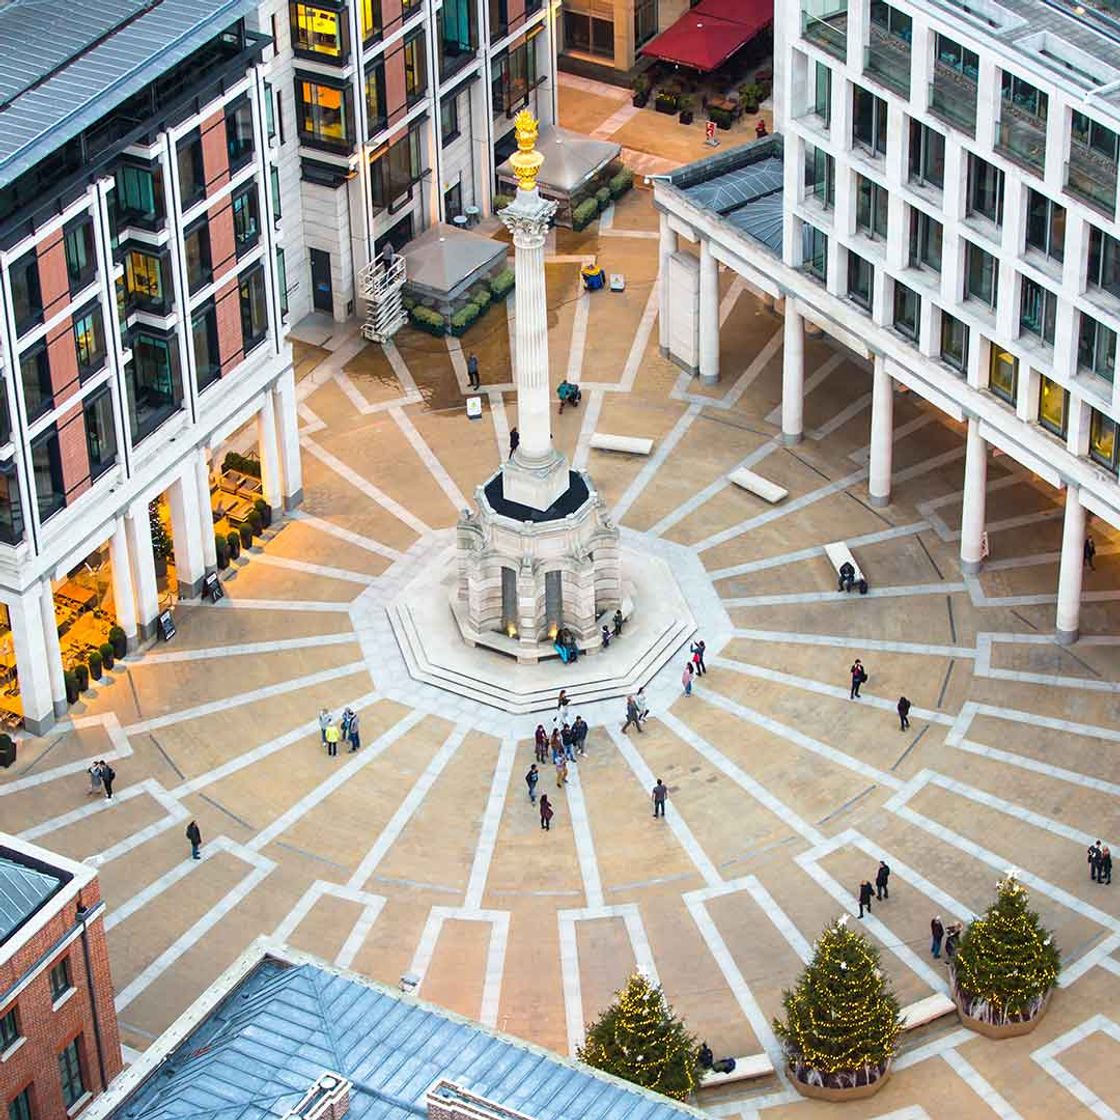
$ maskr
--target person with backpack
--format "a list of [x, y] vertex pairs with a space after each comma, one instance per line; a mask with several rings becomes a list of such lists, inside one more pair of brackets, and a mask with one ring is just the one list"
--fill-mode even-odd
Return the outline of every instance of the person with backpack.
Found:
[[1101, 840], [1097, 840], [1087, 849], [1087, 861], [1089, 865], [1091, 881], [1098, 882], [1100, 868], [1102, 844]]
[[107, 801], [112, 799], [112, 786], [116, 776], [115, 772], [111, 766], [106, 762], [102, 761], [100, 764], [102, 783], [105, 791]]
[[704, 661], [704, 656], [706, 645], [703, 640], [699, 640], [691, 645], [690, 650], [695, 671], [699, 675], [704, 675], [706, 672], [706, 667]]
[[888, 882], [890, 874], [890, 867], [881, 859], [875, 881], [877, 895], [876, 896], [878, 900], [889, 899], [889, 895]]
[[850, 698], [860, 698], [860, 686], [867, 681], [868, 677], [860, 659], [858, 657], [850, 667], [851, 683]]
[[194, 860], [201, 860], [200, 849], [202, 841], [201, 833], [196, 821], [192, 819], [186, 829], [186, 837], [190, 843], [191, 847], [191, 855]]
[[900, 720], [900, 730], [904, 731], [910, 728], [908, 714], [911, 708], [911, 702], [904, 695], [900, 697], [897, 705], [897, 709]]

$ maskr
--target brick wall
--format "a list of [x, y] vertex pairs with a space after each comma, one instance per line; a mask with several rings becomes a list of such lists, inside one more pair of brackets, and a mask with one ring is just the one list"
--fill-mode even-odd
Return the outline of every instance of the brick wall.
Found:
[[[81, 937], [42, 962], [33, 980], [12, 1001], [0, 1005], [0, 1014], [6, 1014], [14, 1002], [25, 1043], [0, 1066], [0, 1102], [5, 1104], [30, 1085], [35, 1117], [49, 1118], [65, 1116], [57, 1057], [71, 1040], [77, 1038], [83, 1081], [89, 1092], [100, 1092], [123, 1067], [108, 954], [103, 925], [99, 919], [88, 930], [90, 969], [87, 975]], [[81, 890], [77, 902], [70, 901], [12, 956], [0, 962], [0, 1001], [49, 950], [74, 929], [77, 907], [92, 907], [100, 898], [96, 879]], [[68, 957], [74, 993], [56, 1010], [51, 1005], [50, 970], [64, 957]], [[101, 1077], [93, 1021], [93, 1005], [97, 1008], [105, 1069], [105, 1083]]]
[[243, 341], [238, 284], [235, 277], [227, 286], [216, 293], [215, 304], [218, 335], [219, 352], [221, 359], [221, 373], [224, 377], [232, 368], [244, 358]]
[[36, 250], [37, 255], [40, 287], [44, 313], [44, 319], [48, 319], [62, 309], [63, 305], [70, 300], [69, 285], [63, 241], [63, 235], [60, 230], [38, 246]]
[[236, 247], [231, 200], [227, 197], [209, 213], [209, 231], [212, 267], [215, 281], [219, 280], [237, 267]]
[[90, 467], [83, 408], [79, 403], [59, 418], [57, 425], [62, 475], [67, 505], [71, 504], [76, 498], [90, 488]]
[[79, 379], [76, 350], [71, 316], [67, 316], [47, 335], [47, 348], [51, 382], [55, 406], [61, 405], [79, 389]]
[[404, 117], [407, 112], [404, 56], [403, 45], [398, 44], [396, 49], [385, 55], [384, 71], [385, 75], [386, 107], [388, 123], [392, 124]]
[[229, 181], [228, 152], [224, 110], [219, 110], [202, 121], [200, 128], [204, 175], [208, 195], [219, 189]]

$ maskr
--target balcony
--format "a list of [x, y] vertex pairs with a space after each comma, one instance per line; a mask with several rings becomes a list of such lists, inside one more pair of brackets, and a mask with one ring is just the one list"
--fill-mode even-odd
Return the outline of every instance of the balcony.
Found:
[[910, 87], [911, 59], [910, 43], [899, 35], [893, 34], [872, 23], [870, 30], [870, 44], [865, 48], [864, 73], [881, 84], [905, 97], [909, 97]]
[[975, 132], [977, 105], [977, 83], [958, 71], [939, 62], [935, 62], [932, 81], [929, 87], [929, 110], [931, 114], [972, 136]]
[[995, 149], [1008, 158], [1040, 175], [1044, 175], [1046, 139], [1046, 124], [1044, 120], [1015, 108], [1005, 100], [1002, 105], [1002, 116], [999, 122]]
[[804, 10], [802, 12], [802, 37], [842, 61], [846, 61], [847, 31], [848, 14], [846, 2], [844, 6], [818, 16]]
[[1085, 145], [1072, 140], [1069, 160], [1066, 166], [1066, 191], [1080, 198], [1110, 218], [1114, 215], [1116, 204], [1117, 180], [1117, 162]]

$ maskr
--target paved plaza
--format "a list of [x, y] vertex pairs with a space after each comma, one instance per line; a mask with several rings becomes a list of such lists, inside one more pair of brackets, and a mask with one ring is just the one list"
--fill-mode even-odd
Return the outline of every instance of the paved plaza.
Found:
[[[962, 577], [957, 558], [965, 435], [911, 395], [897, 398], [892, 504], [874, 510], [866, 498], [870, 371], [821, 340], [807, 343], [806, 441], [788, 449], [779, 442], [782, 321], [728, 276], [723, 277], [720, 384], [702, 389], [657, 353], [657, 221], [646, 190], [635, 190], [585, 233], [555, 232], [548, 263], [551, 374], [582, 383], [583, 405], [552, 417], [555, 443], [594, 479], [630, 545], [671, 558], [708, 646], [709, 672], [682, 698], [678, 655], [650, 687], [651, 717], [642, 734], [621, 735], [623, 704], [590, 705], [588, 750], [562, 792], [544, 775], [557, 815], [545, 833], [524, 787], [536, 721], [411, 683], [384, 621], [383, 603], [408, 575], [444, 549], [459, 511], [509, 450], [511, 307], [496, 306], [462, 341], [481, 358], [483, 419], [465, 419], [466, 359], [458, 343], [403, 329], [383, 351], [344, 328], [297, 348], [305, 491], [303, 507], [231, 571], [221, 603], [178, 606], [176, 638], [109, 674], [50, 739], [28, 741], [0, 784], [3, 828], [99, 867], [123, 1039], [139, 1052], [261, 933], [389, 983], [414, 970], [423, 998], [566, 1053], [635, 965], [658, 977], [675, 1008], [718, 1055], [779, 1054], [770, 1023], [823, 924], [854, 907], [855, 887], [884, 859], [892, 866], [891, 896], [863, 922], [904, 1005], [945, 989], [945, 965], [929, 959], [929, 918], [966, 919], [989, 904], [1002, 871], [1015, 865], [1064, 952], [1063, 984], [1034, 1034], [1001, 1044], [975, 1037], [950, 1017], [907, 1035], [894, 1078], [873, 1101], [840, 1106], [801, 1102], [776, 1075], [702, 1100], [717, 1115], [884, 1117], [1115, 1117], [1120, 1111], [1120, 888], [1090, 883], [1084, 849], [1098, 836], [1120, 847], [1120, 543], [1095, 522], [1096, 570], [1086, 573], [1079, 643], [1063, 648], [1052, 641], [1062, 515], [1055, 492], [1001, 457], [989, 464], [989, 560], [979, 577]], [[319, 746], [317, 712], [360, 710], [363, 749], [331, 760]], [[847, 540], [872, 585], [867, 597], [839, 595], [822, 544]], [[627, 278], [625, 293], [582, 293], [578, 268], [589, 255]], [[790, 490], [774, 508], [726, 482], [743, 465]], [[653, 438], [649, 459], [589, 450], [593, 431]], [[87, 798], [86, 765], [109, 758], [118, 775], [113, 803]], [[861, 700], [848, 699], [848, 665], [859, 655], [870, 675]], [[648, 790], [660, 776], [670, 788], [666, 821], [652, 819]], [[183, 830], [192, 817], [204, 833], [204, 859], [191, 862]], [[901, 693], [912, 699], [911, 729], [901, 732], [894, 707]], [[592, 130], [591, 94], [580, 88], [581, 127]], [[601, 121], [620, 106], [602, 97]]]

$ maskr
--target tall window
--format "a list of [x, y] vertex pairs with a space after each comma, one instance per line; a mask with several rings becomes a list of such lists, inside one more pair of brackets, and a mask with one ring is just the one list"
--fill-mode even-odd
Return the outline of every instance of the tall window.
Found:
[[194, 294], [209, 283], [213, 274], [208, 220], [204, 217], [187, 230], [184, 236], [188, 287], [190, 293]]
[[361, 29], [363, 43], [382, 35], [383, 25], [381, 7], [381, 0], [358, 0]]
[[278, 298], [281, 314], [286, 319], [289, 313], [288, 289], [286, 273], [286, 263], [284, 249], [277, 245], [276, 252], [276, 278]]
[[828, 245], [826, 233], [810, 225], [806, 224], [802, 226], [803, 238], [803, 267], [811, 275], [822, 282], [826, 282], [827, 274], [827, 255]]
[[128, 251], [125, 262], [127, 288], [132, 304], [140, 309], [164, 315], [170, 308], [170, 292], [165, 284], [165, 256], [158, 256], [136, 249]]
[[116, 447], [111, 392], [107, 384], [86, 398], [83, 407], [91, 479], [95, 479], [116, 462]]
[[411, 196], [412, 187], [426, 171], [423, 164], [423, 150], [420, 140], [420, 130], [417, 126], [373, 160], [370, 166], [373, 210], [374, 214], [387, 207], [392, 208]]
[[942, 134], [912, 119], [910, 123], [909, 136], [909, 180], [916, 183], [927, 184], [942, 190], [944, 179], [945, 140]]
[[179, 181], [183, 207], [187, 208], [204, 198], [206, 193], [206, 184], [200, 131], [196, 130], [178, 142], [176, 154]]
[[53, 407], [53, 392], [47, 350], [45, 341], [39, 341], [20, 356], [20, 372], [26, 412], [29, 421], [33, 421]]
[[847, 256], [848, 288], [848, 296], [856, 305], [866, 310], [870, 310], [872, 300], [873, 282], [873, 269], [871, 263], [849, 250]]
[[979, 215], [998, 225], [1002, 223], [1002, 212], [1004, 185], [1004, 179], [1002, 171], [978, 157], [969, 155], [968, 195], [968, 211], [970, 215]]
[[807, 143], [805, 149], [805, 186], [807, 196], [811, 196], [825, 209], [831, 209], [834, 204], [835, 182], [835, 162], [833, 157], [823, 150]]
[[942, 224], [920, 210], [915, 209], [911, 210], [911, 224], [909, 262], [912, 267], [925, 267], [939, 273], [941, 269], [943, 234]]
[[1096, 462], [1116, 473], [1120, 467], [1120, 440], [1118, 440], [1118, 423], [1094, 408], [1091, 412], [1090, 423], [1089, 455]]
[[911, 341], [917, 341], [920, 328], [920, 299], [915, 291], [895, 280], [893, 302], [893, 324], [896, 331]]
[[105, 355], [104, 336], [100, 305], [94, 303], [75, 313], [72, 319], [77, 365], [80, 379], [84, 381], [91, 375], [103, 367]]
[[251, 159], [255, 147], [254, 142], [251, 107], [247, 98], [242, 98], [227, 107], [225, 115], [228, 160], [231, 173], [243, 166]]
[[250, 183], [246, 188], [233, 198], [232, 209], [236, 249], [236, 253], [239, 258], [255, 246], [259, 239], [260, 232], [258, 192], [255, 183]]
[[296, 95], [298, 130], [302, 142], [331, 148], [350, 147], [352, 136], [347, 90], [323, 82], [297, 78], [296, 85]]
[[[31, 454], [37, 506], [41, 522], [45, 521], [64, 506], [66, 502], [57, 429], [54, 423], [31, 442]], [[66, 966], [65, 983], [55, 982], [59, 965], [52, 969], [50, 977], [52, 1001], [56, 1002], [70, 989], [68, 964], [61, 962]]]
[[406, 101], [409, 106], [413, 105], [424, 93], [427, 87], [427, 75], [424, 33], [422, 29], [405, 40], [403, 49], [404, 61]]
[[0, 462], [0, 539], [9, 544], [16, 544], [23, 540], [24, 532], [24, 524], [18, 485], [15, 460], [11, 459]]
[[940, 356], [942, 360], [956, 370], [963, 372], [966, 366], [968, 349], [968, 329], [963, 322], [943, 311], [941, 315], [941, 323]]
[[495, 112], [504, 111], [507, 116], [513, 116], [517, 110], [527, 105], [530, 92], [539, 84], [536, 56], [537, 39], [538, 35], [531, 35], [521, 44], [504, 52], [492, 61], [491, 76], [493, 104]]
[[76, 1104], [86, 1091], [82, 1075], [77, 1037], [58, 1055], [59, 1067], [63, 1101], [67, 1109]]
[[13, 1005], [0, 1019], [0, 1053], [4, 1052], [21, 1037], [19, 1027], [17, 1008]]
[[857, 85], [853, 85], [853, 142], [876, 155], [885, 155], [887, 148], [887, 105], [885, 101]]
[[120, 223], [152, 230], [162, 224], [164, 217], [164, 206], [162, 174], [158, 167], [150, 167], [131, 164], [124, 164], [117, 168], [115, 175], [115, 204]]
[[1078, 366], [1112, 383], [1115, 376], [1116, 350], [1116, 333], [1083, 312], [1080, 317], [1080, 325], [1078, 351]]
[[1039, 418], [1040, 425], [1060, 437], [1065, 437], [1068, 423], [1068, 392], [1058, 383], [1043, 375], [1040, 379]]
[[441, 143], [445, 146], [456, 139], [460, 134], [458, 96], [454, 93], [444, 98], [440, 104], [440, 125]]
[[30, 1086], [21, 1091], [8, 1105], [8, 1120], [34, 1120], [30, 1096], [31, 1091]]
[[994, 257], [978, 246], [966, 241], [966, 279], [965, 290], [966, 298], [976, 300], [984, 304], [991, 310], [995, 307], [998, 289], [998, 268]]
[[1120, 299], [1120, 243], [1116, 239], [1094, 226], [1090, 226], [1089, 241], [1088, 274], [1087, 278], [1089, 286], [1098, 288]]
[[857, 175], [857, 228], [866, 235], [873, 238], [886, 238], [888, 222], [888, 193], [886, 189], [873, 181], [861, 175]]
[[42, 322], [43, 312], [37, 256], [33, 250], [16, 261], [10, 268], [10, 278], [16, 334], [21, 335], [38, 323]]
[[1066, 208], [1054, 202], [1031, 188], [1028, 192], [1026, 243], [1028, 248], [1036, 250], [1045, 256], [1058, 262], [1064, 261], [1064, 242], [1066, 219]]
[[268, 328], [267, 308], [263, 265], [257, 263], [239, 278], [239, 299], [243, 341], [243, 347], [246, 354], [265, 339]]
[[192, 343], [196, 375], [196, 383], [199, 393], [220, 378], [221, 364], [217, 327], [216, 312], [213, 302], [208, 302], [192, 314]]
[[1047, 345], [1053, 345], [1055, 328], [1057, 305], [1057, 296], [1025, 275], [1022, 280], [1021, 293], [1020, 320], [1021, 331], [1033, 335]]
[[440, 55], [439, 64], [441, 77], [447, 78], [473, 59], [477, 46], [477, 33], [474, 3], [470, 0], [445, 0], [437, 16], [437, 31]]
[[71, 294], [77, 293], [91, 282], [96, 272], [96, 266], [93, 225], [92, 218], [85, 216], [70, 224], [66, 229], [64, 235], [64, 247], [67, 269], [69, 290]]
[[133, 360], [125, 365], [125, 376], [130, 427], [133, 444], [140, 442], [180, 409], [183, 398], [182, 380], [179, 365], [178, 347], [173, 338], [154, 332], [136, 330], [133, 334]]
[[563, 22], [565, 49], [572, 51], [612, 59], [614, 55], [614, 26], [613, 19], [565, 9]]
[[989, 375], [989, 388], [995, 394], [1012, 405], [1016, 404], [1017, 386], [1018, 360], [1012, 355], [993, 343], [990, 348]]
[[820, 118], [826, 127], [830, 126], [831, 114], [831, 69], [825, 64], [817, 60], [814, 71], [814, 90], [813, 113]]
[[348, 52], [346, 29], [347, 20], [345, 10], [327, 3], [319, 4], [293, 2], [289, 5], [292, 46], [296, 54], [329, 61], [342, 59]]
[[365, 79], [365, 95], [367, 114], [369, 125], [369, 137], [372, 137], [385, 128], [387, 123], [384, 57], [380, 55], [376, 62], [367, 67]]
[[658, 0], [635, 0], [634, 11], [634, 42], [635, 48], [639, 47], [657, 34], [658, 26]]
[[282, 205], [279, 170], [275, 164], [271, 164], [269, 170], [271, 190], [272, 210], [273, 223], [278, 225], [282, 217]]

